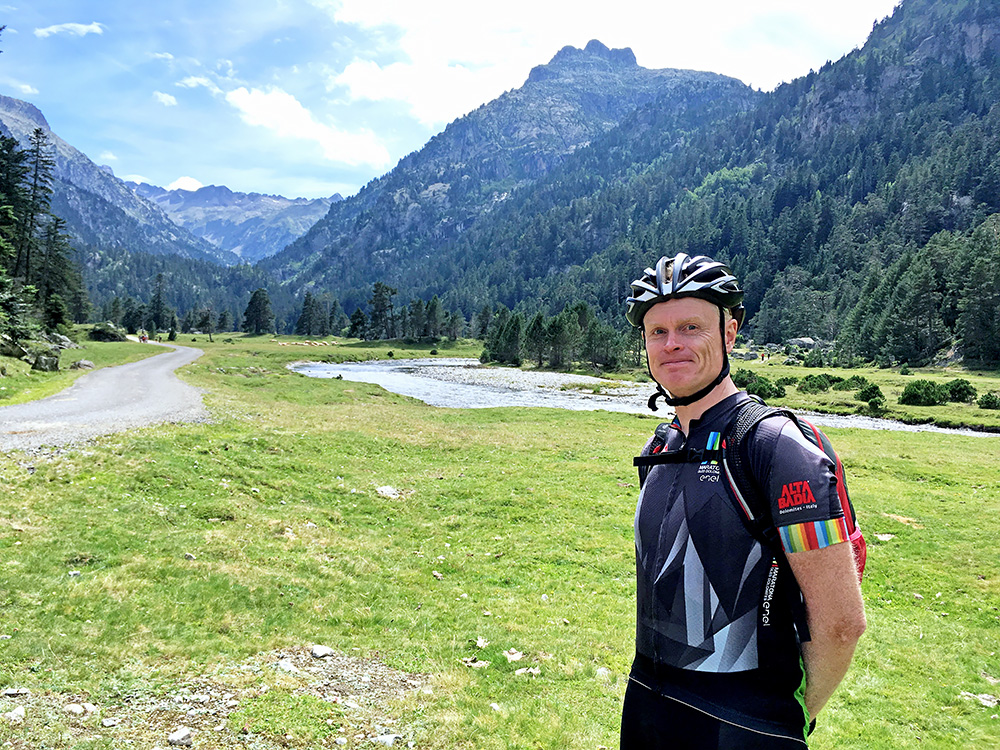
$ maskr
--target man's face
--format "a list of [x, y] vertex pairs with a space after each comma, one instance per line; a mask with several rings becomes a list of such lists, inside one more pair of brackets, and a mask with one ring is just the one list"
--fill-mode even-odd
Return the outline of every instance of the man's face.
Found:
[[[719, 308], [705, 300], [697, 298], [680, 298], [658, 303], [649, 309], [643, 319], [645, 343], [650, 369], [656, 381], [675, 397], [687, 396], [697, 392], [717, 377], [723, 366], [723, 344], [721, 340], [719, 324]], [[737, 322], [729, 319], [726, 323], [726, 351], [731, 351], [736, 336]]]

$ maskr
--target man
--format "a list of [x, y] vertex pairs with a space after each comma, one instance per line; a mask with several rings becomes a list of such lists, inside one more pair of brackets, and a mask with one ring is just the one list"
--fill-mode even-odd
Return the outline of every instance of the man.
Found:
[[[727, 360], [744, 317], [743, 293], [729, 268], [704, 256], [664, 258], [633, 283], [626, 318], [642, 332], [650, 373], [659, 388], [649, 405], [662, 396], [677, 412], [665, 435], [664, 455], [680, 458], [652, 466], [643, 484], [636, 510], [637, 612], [636, 655], [623, 706], [621, 750], [693, 749], [778, 750], [804, 747], [815, 718], [844, 676], [865, 626], [864, 610], [851, 544], [835, 543], [848, 537], [831, 460], [807, 441], [792, 421], [782, 417], [769, 418], [747, 437], [750, 468], [782, 544], [764, 545], [748, 530], [728, 492], [718, 461], [703, 460], [750, 397], [734, 385]], [[787, 503], [788, 487], [804, 490], [808, 502]]]

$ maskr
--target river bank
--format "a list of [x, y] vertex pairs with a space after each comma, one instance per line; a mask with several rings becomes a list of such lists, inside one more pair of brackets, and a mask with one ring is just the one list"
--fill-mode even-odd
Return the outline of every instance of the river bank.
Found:
[[[394, 393], [414, 397], [434, 406], [453, 408], [484, 408], [504, 406], [546, 407], [579, 410], [600, 410], [652, 415], [646, 402], [653, 391], [652, 384], [612, 380], [570, 373], [485, 366], [471, 358], [425, 358], [406, 360], [379, 360], [345, 363], [293, 362], [287, 367], [294, 372], [315, 378], [340, 378], [376, 384]], [[997, 438], [997, 433], [971, 429], [941, 427], [930, 424], [909, 424], [899, 421], [853, 414], [836, 414], [797, 410], [818, 426], [913, 432], [935, 432]], [[668, 421], [674, 412], [663, 405], [654, 416]]]

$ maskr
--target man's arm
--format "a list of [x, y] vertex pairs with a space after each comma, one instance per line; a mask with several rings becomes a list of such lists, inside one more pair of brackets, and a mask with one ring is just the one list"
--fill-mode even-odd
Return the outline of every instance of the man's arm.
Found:
[[812, 719], [816, 717], [845, 675], [852, 659], [856, 645], [866, 627], [864, 606], [854, 561], [852, 546], [848, 541], [817, 549], [787, 554], [789, 563], [804, 597], [811, 640], [801, 644], [806, 673], [806, 707]]

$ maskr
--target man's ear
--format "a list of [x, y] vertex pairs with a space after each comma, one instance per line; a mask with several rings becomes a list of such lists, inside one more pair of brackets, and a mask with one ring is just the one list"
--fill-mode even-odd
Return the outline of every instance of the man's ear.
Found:
[[727, 353], [732, 352], [735, 345], [739, 324], [735, 319], [731, 318], [727, 320], [724, 328], [726, 336], [725, 344]]

